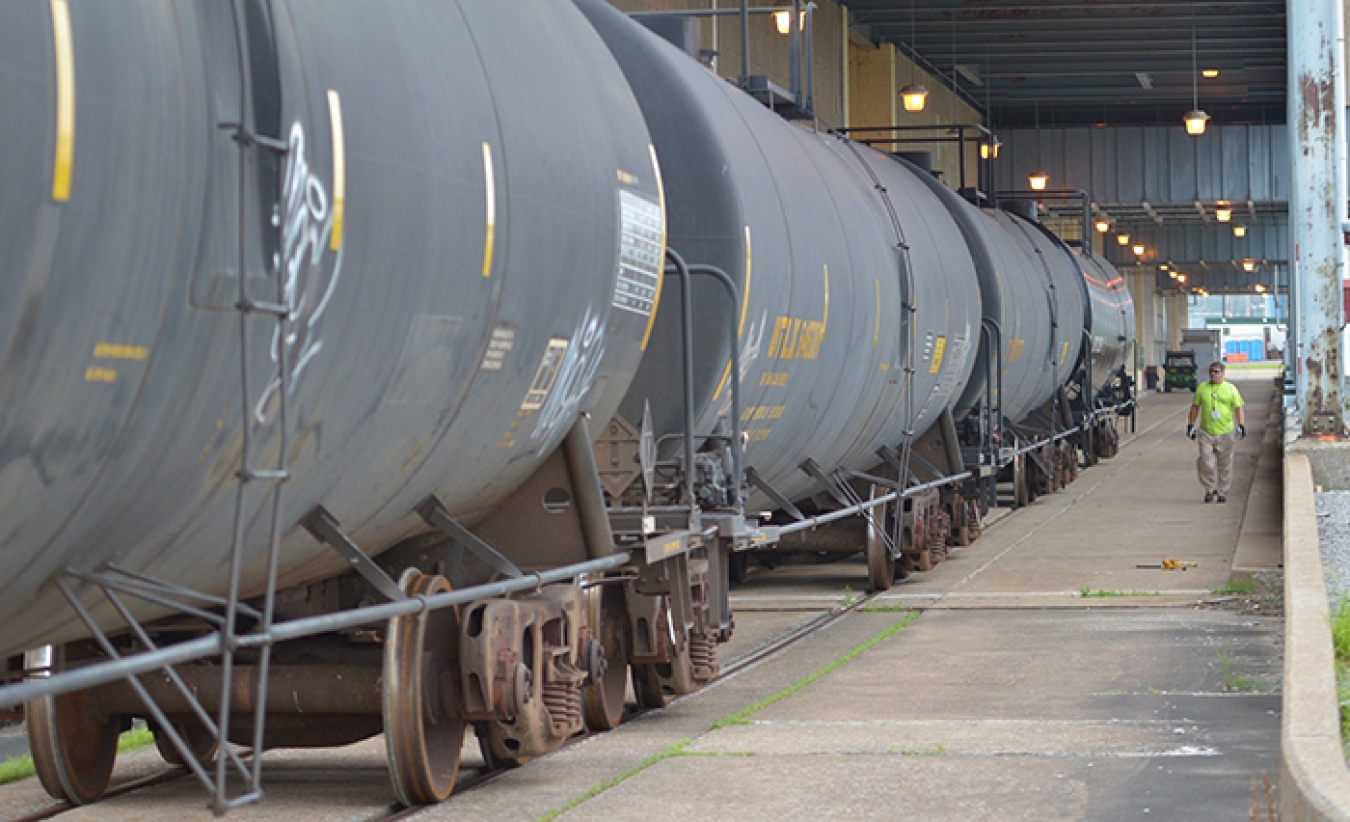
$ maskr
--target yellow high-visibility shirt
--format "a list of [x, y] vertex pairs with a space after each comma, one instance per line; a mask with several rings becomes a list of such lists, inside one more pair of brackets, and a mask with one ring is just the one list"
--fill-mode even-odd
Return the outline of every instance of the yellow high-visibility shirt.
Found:
[[1232, 383], [1224, 382], [1217, 385], [1207, 381], [1197, 386], [1193, 404], [1200, 408], [1198, 421], [1200, 428], [1210, 435], [1217, 436], [1233, 431], [1235, 427], [1235, 410], [1246, 405], [1239, 391]]

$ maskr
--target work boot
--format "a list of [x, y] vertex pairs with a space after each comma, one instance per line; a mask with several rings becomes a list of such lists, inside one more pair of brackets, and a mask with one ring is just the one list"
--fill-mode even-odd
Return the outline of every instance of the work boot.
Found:
[[1226, 503], [1226, 496], [1222, 494], [1216, 494], [1216, 502], [1221, 503]]
[[1206, 493], [1204, 499], [1204, 503], [1209, 503], [1213, 502], [1216, 496], [1214, 492], [1210, 491]]

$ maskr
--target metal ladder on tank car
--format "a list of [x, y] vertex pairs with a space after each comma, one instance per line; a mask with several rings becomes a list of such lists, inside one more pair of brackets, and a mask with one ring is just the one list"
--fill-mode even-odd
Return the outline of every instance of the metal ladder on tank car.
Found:
[[[217, 816], [261, 798], [261, 758], [279, 562], [280, 522], [284, 484], [288, 477], [287, 399], [292, 383], [286, 342], [294, 309], [284, 281], [284, 261], [278, 253], [268, 260], [276, 292], [270, 300], [255, 299], [248, 287], [249, 233], [248, 229], [249, 175], [257, 172], [257, 162], [281, 162], [290, 152], [278, 134], [261, 134], [257, 120], [262, 106], [255, 95], [255, 70], [262, 69], [275, 92], [266, 100], [268, 125], [280, 132], [280, 82], [270, 0], [230, 0], [239, 64], [240, 99], [239, 122], [220, 122], [216, 127], [229, 131], [239, 150], [238, 313], [242, 438], [229, 557], [228, 594], [222, 598], [109, 564], [94, 572], [68, 571], [54, 583], [108, 659], [103, 663], [57, 673], [52, 646], [27, 654], [25, 666], [37, 680], [2, 689], [13, 693], [43, 692], [45, 682], [66, 681], [52, 693], [68, 692], [83, 678], [91, 685], [113, 680], [119, 672], [154, 721], [156, 736], [162, 734], [183, 763], [210, 794], [210, 808]], [[213, 718], [172, 665], [207, 656], [218, 656], [224, 696], [230, 694], [237, 652], [248, 648], [259, 652], [254, 706], [252, 758], [249, 762], [228, 743], [232, 699], [222, 698], [217, 715]], [[248, 343], [256, 316], [273, 321], [276, 374], [263, 398], [275, 397], [277, 464], [262, 468], [255, 453], [258, 434], [266, 424], [266, 408], [256, 413]], [[261, 610], [241, 601], [240, 580], [245, 550], [250, 486], [268, 483], [271, 513], [268, 531], [266, 589]], [[123, 596], [150, 602], [212, 626], [216, 630], [192, 641], [159, 645], [128, 607]], [[112, 637], [118, 630], [104, 630], [77, 593], [76, 584], [96, 589], [106, 597], [140, 648], [130, 653], [119, 650]], [[176, 725], [137, 677], [161, 672], [177, 692], [197, 726]], [[233, 798], [228, 794], [231, 773], [244, 781], [243, 791]], [[211, 749], [219, 750], [213, 767], [203, 762]], [[253, 622], [253, 631], [240, 633], [241, 618]], [[259, 33], [266, 39], [260, 47], [252, 41]], [[279, 172], [272, 202], [280, 195]], [[90, 798], [68, 797], [78, 805]]]

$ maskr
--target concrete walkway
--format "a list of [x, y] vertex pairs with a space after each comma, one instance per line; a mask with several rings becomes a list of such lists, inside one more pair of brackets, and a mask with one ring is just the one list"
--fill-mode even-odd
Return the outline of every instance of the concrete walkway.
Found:
[[[1087, 471], [1069, 488], [1005, 519], [947, 562], [774, 658], [609, 734], [554, 755], [420, 815], [418, 819], [632, 819], [1217, 820], [1246, 819], [1264, 780], [1278, 782], [1281, 640], [1279, 617], [1200, 603], [1225, 599], [1209, 592], [1227, 583], [1240, 534], [1279, 526], [1243, 520], [1263, 440], [1269, 381], [1239, 383], [1249, 401], [1250, 437], [1238, 447], [1234, 488], [1227, 505], [1205, 505], [1194, 472], [1194, 446], [1182, 435], [1189, 393], [1151, 396], [1119, 457]], [[1186, 572], [1142, 569], [1165, 558], [1198, 562]], [[775, 577], [767, 574], [756, 587], [760, 599]], [[831, 573], [848, 577], [842, 562]]]

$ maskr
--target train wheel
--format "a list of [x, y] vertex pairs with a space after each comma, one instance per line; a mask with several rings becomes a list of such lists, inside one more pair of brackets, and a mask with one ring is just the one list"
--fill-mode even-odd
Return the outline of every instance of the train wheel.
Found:
[[1085, 464], [1089, 467], [1096, 465], [1099, 460], [1097, 452], [1097, 429], [1095, 425], [1091, 425], [1086, 428], [1083, 452]]
[[586, 591], [590, 608], [590, 624], [596, 639], [603, 649], [606, 663], [601, 680], [585, 688], [582, 695], [584, 721], [591, 730], [607, 730], [617, 727], [622, 719], [628, 680], [628, 654], [625, 633], [627, 614], [623, 586], [613, 584], [594, 585]]
[[1015, 498], [1015, 507], [1019, 508], [1028, 506], [1032, 502], [1030, 484], [1027, 472], [1027, 462], [1025, 454], [1015, 457], [1013, 466]]
[[[457, 649], [460, 627], [458, 608], [451, 607], [390, 619], [384, 650], [384, 679], [383, 712], [387, 756], [395, 797], [405, 806], [442, 802], [450, 796], [457, 778], [466, 723], [456, 716], [446, 697], [459, 691], [451, 678], [459, 676]], [[433, 595], [450, 591], [450, 584], [441, 576], [423, 574], [411, 568], [402, 575], [401, 587], [408, 596]]]
[[665, 703], [665, 696], [655, 665], [643, 663], [631, 665], [633, 688], [639, 707], [645, 710], [661, 708]]
[[[891, 504], [873, 510], [872, 516], [868, 518], [866, 545], [865, 550], [867, 559], [870, 591], [887, 591], [893, 586], [895, 579], [895, 560], [887, 543], [886, 533], [888, 529], [891, 516]], [[874, 500], [878, 494], [878, 488], [874, 485], [871, 493]]]
[[108, 785], [117, 754], [118, 737], [123, 728], [121, 717], [105, 717], [99, 710], [91, 692], [78, 692], [55, 697], [47, 697], [27, 703], [25, 711], [31, 752], [36, 772], [42, 785], [52, 797], [78, 805], [90, 804], [100, 799]]
[[[193, 758], [204, 767], [214, 762], [219, 749], [219, 740], [194, 718], [185, 722], [174, 722], [174, 728], [186, 743]], [[158, 728], [152, 726], [155, 745], [165, 763], [176, 766], [185, 766], [186, 762], [168, 736]]]
[[492, 771], [517, 768], [529, 762], [532, 757], [526, 756], [500, 756], [495, 752], [492, 742], [492, 723], [488, 722], [474, 724], [475, 734], [486, 769]]

